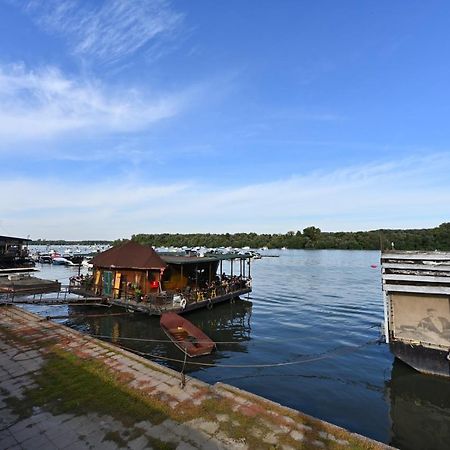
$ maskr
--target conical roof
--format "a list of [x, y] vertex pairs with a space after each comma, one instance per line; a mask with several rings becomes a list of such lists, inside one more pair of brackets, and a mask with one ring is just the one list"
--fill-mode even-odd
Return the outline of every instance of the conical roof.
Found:
[[117, 247], [113, 247], [97, 255], [90, 261], [94, 267], [106, 268], [129, 269], [164, 269], [167, 265], [155, 251], [152, 247], [139, 244], [132, 241], [130, 241]]

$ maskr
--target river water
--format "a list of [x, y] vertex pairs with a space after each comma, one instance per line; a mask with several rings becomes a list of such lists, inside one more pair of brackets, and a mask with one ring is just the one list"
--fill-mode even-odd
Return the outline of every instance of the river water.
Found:
[[[402, 449], [447, 449], [450, 441], [450, 381], [438, 377], [421, 375], [393, 358], [387, 345], [378, 343], [383, 313], [380, 270], [370, 265], [379, 264], [380, 254], [372, 251], [304, 250], [266, 251], [280, 257], [266, 257], [252, 262], [253, 293], [239, 301], [215, 306], [211, 311], [205, 310], [192, 313], [186, 317], [206, 332], [217, 343], [217, 351], [209, 356], [192, 360], [206, 365], [188, 364], [186, 372], [209, 383], [222, 381]], [[111, 315], [104, 317], [88, 317], [89, 314], [116, 314], [123, 311], [116, 309], [81, 307], [44, 307], [26, 306], [29, 310], [46, 315], [68, 314], [70, 318], [57, 320], [83, 332], [98, 336], [144, 354], [152, 360], [156, 355], [164, 359], [158, 361], [180, 371], [182, 364], [173, 360], [183, 360], [183, 354], [170, 343], [160, 328], [158, 318], [137, 314]], [[79, 269], [71, 267], [38, 265], [41, 277], [67, 282]]]

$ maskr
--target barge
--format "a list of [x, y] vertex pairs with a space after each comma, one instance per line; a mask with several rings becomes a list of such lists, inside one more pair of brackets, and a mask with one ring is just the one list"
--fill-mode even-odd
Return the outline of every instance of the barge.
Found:
[[425, 373], [450, 377], [450, 252], [438, 252], [390, 251], [382, 253], [381, 260], [384, 304], [384, 330], [385, 340], [396, 357], [420, 372]]
[[[102, 302], [125, 308], [129, 311], [146, 313], [152, 315], [160, 315], [167, 312], [182, 314], [201, 308], [211, 308], [216, 303], [228, 301], [251, 292], [251, 255], [231, 254], [206, 254], [202, 256], [192, 254], [158, 253], [151, 247], [130, 241], [120, 246], [114, 247], [92, 258], [93, 272], [91, 278], [75, 277], [71, 280], [70, 291], [76, 294], [99, 298]], [[225, 274], [225, 265], [229, 269], [229, 273]]]

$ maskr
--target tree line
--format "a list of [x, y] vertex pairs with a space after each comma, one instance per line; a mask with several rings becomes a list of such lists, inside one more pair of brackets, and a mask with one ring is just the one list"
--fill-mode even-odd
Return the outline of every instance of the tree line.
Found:
[[[291, 249], [342, 249], [371, 250], [390, 249], [393, 243], [396, 250], [437, 250], [450, 251], [450, 221], [430, 229], [413, 229], [401, 230], [384, 229], [368, 231], [348, 232], [325, 232], [314, 226], [307, 227], [302, 230], [292, 231], [282, 234], [235, 233], [214, 234], [208, 233], [182, 234], [171, 234], [167, 233], [159, 234], [138, 234], [132, 235], [131, 240], [139, 243], [156, 247], [180, 247], [184, 246], [193, 247], [207, 247], [211, 248], [224, 247], [242, 248], [247, 246], [256, 249], [266, 247], [272, 249], [279, 249], [285, 247]], [[99, 240], [68, 241], [64, 240], [47, 240], [39, 239], [31, 242], [35, 245], [95, 245], [110, 244], [117, 245], [129, 239], [120, 239], [115, 241]]]
[[[258, 234], [253, 232], [249, 233], [221, 234], [200, 233], [190, 234], [135, 234], [130, 239], [136, 242], [157, 247], [180, 247], [184, 246], [193, 247], [208, 247], [212, 248], [223, 247], [241, 248], [246, 246], [256, 249], [266, 247], [272, 249], [279, 249], [285, 247], [291, 249], [342, 249], [371, 250], [390, 249], [393, 245], [396, 250], [445, 250], [450, 251], [450, 221], [430, 229], [418, 229], [396, 230], [384, 229], [368, 231], [348, 232], [325, 232], [314, 226], [307, 227], [301, 231], [289, 231], [285, 234]], [[127, 240], [116, 240], [114, 244], [122, 243]]]

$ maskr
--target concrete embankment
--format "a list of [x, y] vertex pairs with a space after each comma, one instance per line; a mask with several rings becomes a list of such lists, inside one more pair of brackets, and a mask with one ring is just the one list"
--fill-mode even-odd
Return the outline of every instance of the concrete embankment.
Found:
[[113, 449], [117, 448], [142, 449], [306, 449], [381, 449], [390, 447], [225, 384], [210, 385], [187, 376], [184, 388], [180, 386], [180, 374], [134, 354], [52, 322], [13, 306], [2, 306], [0, 310], [0, 449]]

